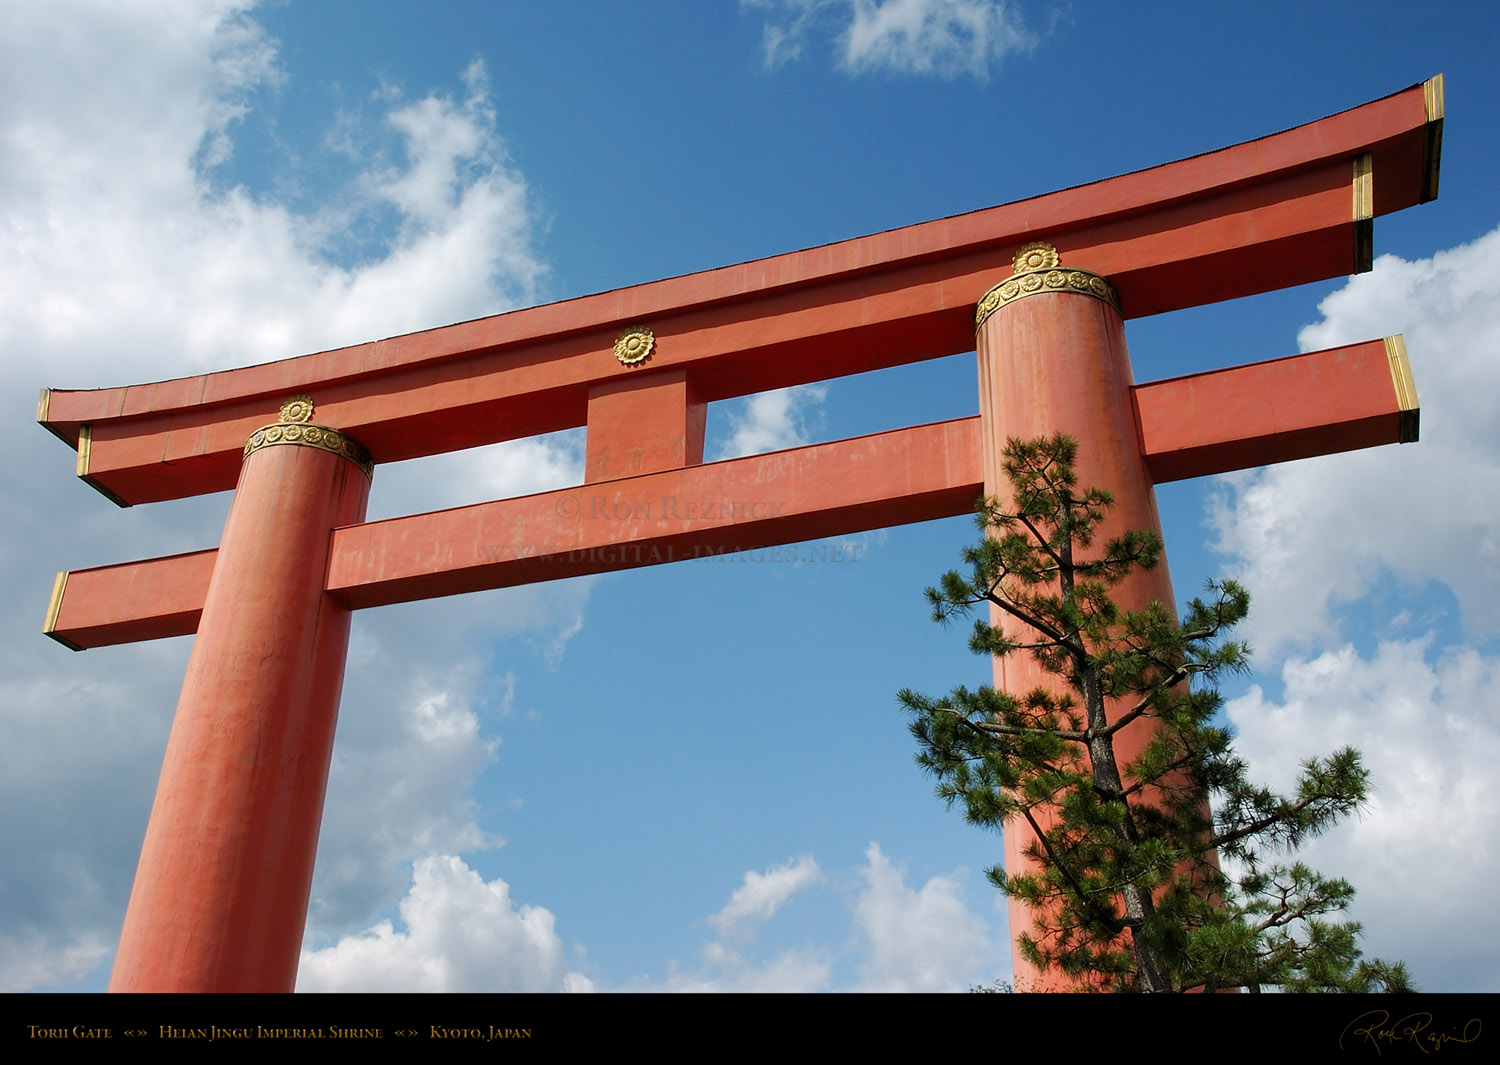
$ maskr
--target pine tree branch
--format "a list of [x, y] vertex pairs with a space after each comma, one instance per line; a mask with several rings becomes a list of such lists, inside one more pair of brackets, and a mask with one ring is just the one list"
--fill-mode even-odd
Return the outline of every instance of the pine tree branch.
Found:
[[1063, 560], [1053, 549], [1048, 541], [1035, 527], [1027, 516], [1023, 514], [1018, 514], [1013, 516], [1022, 523], [1032, 535], [1036, 541], [1039, 548], [1051, 558], [1056, 568], [1060, 570], [1063, 565]]
[[1071, 730], [1063, 730], [1005, 725], [992, 722], [977, 722], [965, 719], [966, 723], [973, 729], [996, 735], [1027, 736], [1042, 738], [1054, 738], [1086, 745], [1088, 739], [1084, 733]]
[[1054, 849], [1028, 808], [1022, 807], [1021, 812], [1032, 830], [1035, 837], [1046, 853], [1053, 867], [1057, 869], [1066, 880], [1083, 906], [1093, 915], [1096, 920], [1117, 935], [1124, 931], [1127, 926], [1110, 912], [1102, 909], [1076, 878]]
[[[998, 581], [985, 597], [990, 602], [1022, 622], [1042, 633], [1057, 645], [1072, 650], [1075, 645], [1068, 643], [1067, 638], [1062, 632], [1029, 612], [1023, 610], [995, 591], [998, 587]], [[1081, 645], [1078, 650], [1082, 653]]]
[[1162, 690], [1171, 688], [1190, 677], [1193, 671], [1188, 664], [1180, 666], [1166, 678], [1153, 685], [1152, 689], [1131, 709], [1105, 728], [1099, 734], [1105, 737], [1112, 737], [1123, 728], [1146, 713], [1152, 701]]
[[957, 710], [944, 707], [935, 707], [932, 711], [949, 714], [969, 728], [982, 733], [991, 734], [1045, 738], [1054, 737], [1083, 744], [1087, 739], [1084, 733], [1067, 730], [1060, 730], [1036, 727], [1004, 725], [992, 722], [982, 721], [976, 722]]
[[1344, 797], [1336, 793], [1320, 791], [1306, 797], [1274, 814], [1267, 816], [1226, 834], [1212, 836], [1208, 845], [1213, 848], [1220, 848], [1249, 836], [1257, 835], [1279, 824], [1284, 824], [1315, 803], [1322, 801], [1336, 801]]
[[[1192, 764], [1197, 760], [1196, 752], [1191, 752], [1173, 761], [1166, 766], [1162, 776], [1166, 775]], [[1141, 791], [1152, 782], [1139, 780], [1124, 788], [1119, 797], [1123, 799]], [[1210, 848], [1216, 844], [1209, 843]]]

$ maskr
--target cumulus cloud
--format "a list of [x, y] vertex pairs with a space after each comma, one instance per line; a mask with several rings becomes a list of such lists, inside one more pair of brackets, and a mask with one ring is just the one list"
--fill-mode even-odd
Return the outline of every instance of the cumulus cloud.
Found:
[[[309, 923], [310, 933], [326, 934], [364, 922], [403, 890], [407, 865], [415, 856], [489, 849], [503, 842], [482, 826], [472, 787], [499, 756], [501, 741], [491, 728], [512, 712], [517, 677], [492, 659], [489, 648], [502, 639], [521, 636], [552, 670], [561, 666], [570, 640], [582, 629], [592, 577], [362, 611], [355, 615]], [[370, 518], [421, 512], [556, 488], [582, 480], [582, 433], [559, 433], [379, 468], [372, 490]]]
[[107, 656], [100, 669], [47, 673], [67, 651], [36, 647], [35, 615], [27, 611], [24, 639], [4, 640], [7, 681], [0, 685], [0, 712], [7, 741], [0, 748], [0, 843], [12, 858], [0, 880], [0, 990], [13, 991], [61, 986], [84, 977], [110, 956], [117, 937], [186, 654], [182, 641], [151, 646], [137, 669], [159, 669], [165, 681], [108, 676], [112, 663]]
[[768, 919], [789, 899], [800, 890], [819, 881], [822, 875], [817, 863], [808, 855], [761, 873], [747, 870], [743, 885], [735, 891], [724, 908], [707, 920], [723, 934], [730, 934], [738, 928], [760, 923]]
[[299, 991], [545, 992], [591, 990], [589, 979], [566, 968], [553, 914], [544, 908], [513, 903], [505, 880], [486, 881], [456, 856], [446, 855], [423, 858], [414, 863], [410, 890], [399, 906], [403, 932], [384, 920], [362, 934], [346, 936], [329, 948], [303, 953], [296, 986]]
[[930, 992], [963, 990], [973, 982], [991, 950], [985, 923], [967, 909], [960, 892], [961, 873], [934, 877], [916, 891], [906, 886], [904, 870], [889, 861], [874, 842], [867, 851], [863, 890], [855, 906], [855, 918], [868, 946], [861, 969], [860, 990], [883, 992], [910, 991]]
[[79, 935], [62, 944], [60, 953], [55, 937], [45, 931], [25, 931], [0, 933], [0, 949], [7, 959], [0, 973], [0, 991], [9, 992], [22, 991], [70, 983], [86, 977], [114, 950], [114, 942], [96, 931]]
[[372, 485], [366, 520], [374, 520], [547, 491], [582, 482], [584, 430], [578, 429], [539, 437], [515, 440], [382, 466]]
[[1337, 635], [1336, 609], [1396, 579], [1412, 586], [1438, 581], [1457, 598], [1465, 628], [1475, 635], [1500, 629], [1500, 409], [1491, 401], [1500, 385], [1500, 365], [1493, 356], [1500, 344], [1500, 229], [1473, 242], [1414, 263], [1383, 255], [1370, 273], [1357, 276], [1319, 305], [1324, 318], [1298, 335], [1303, 351], [1400, 333], [1405, 336], [1422, 408], [1420, 443], [1306, 460], [1226, 479], [1210, 517], [1222, 552], [1237, 559], [1236, 572], [1256, 596], [1256, 608], [1245, 630], [1259, 652], [1269, 654]]
[[[386, 95], [383, 125], [366, 131], [375, 167], [305, 214], [223, 179], [213, 165], [227, 160], [229, 148], [203, 149], [214, 138], [225, 142], [275, 71], [273, 43], [234, 5], [103, 6], [82, 21], [67, 5], [24, 7], [24, 33], [8, 32], [4, 143], [8, 159], [0, 163], [10, 267], [0, 294], [0, 345], [42, 340], [70, 374], [92, 383], [266, 360], [490, 313], [530, 299], [541, 268], [531, 252], [525, 184], [506, 159], [486, 97], [482, 65], [469, 67], [463, 100], [435, 92], [411, 101]], [[340, 265], [353, 218], [393, 206], [397, 224], [377, 252], [352, 266]]]
[[703, 967], [691, 973], [675, 973], [662, 986], [649, 989], [682, 993], [809, 993], [829, 990], [833, 965], [826, 950], [814, 948], [794, 948], [780, 952], [763, 961], [753, 961], [718, 940], [703, 945]]
[[[1298, 759], [1352, 745], [1362, 750], [1376, 786], [1367, 811], [1302, 852], [1315, 869], [1348, 878], [1359, 893], [1352, 915], [1366, 922], [1366, 953], [1407, 961], [1421, 987], [1447, 991], [1500, 989], [1500, 964], [1490, 947], [1499, 929], [1487, 896], [1500, 871], [1500, 858], [1484, 843], [1500, 834], [1500, 802], [1493, 793], [1493, 768], [1500, 755], [1500, 715], [1493, 695], [1500, 683], [1500, 661], [1469, 648], [1453, 648], [1430, 662], [1431, 638], [1383, 643], [1367, 658], [1348, 645], [1308, 659], [1292, 659], [1283, 667], [1284, 696], [1269, 699], [1259, 686], [1227, 705], [1227, 713], [1240, 732], [1239, 749], [1260, 774], [1284, 788], [1295, 778]], [[1433, 986], [1436, 973], [1447, 983]]]
[[[470, 796], [473, 784], [495, 758], [500, 740], [485, 731], [469, 700], [479, 701], [478, 686], [484, 663], [477, 655], [451, 662], [442, 673], [425, 664], [443, 659], [417, 657], [421, 647], [389, 646], [414, 619], [401, 619], [376, 636], [367, 631], [351, 650], [349, 673], [364, 672], [345, 686], [343, 722], [334, 752], [310, 913], [310, 931], [314, 933], [365, 921], [400, 893], [406, 865], [414, 855], [487, 849], [502, 842], [480, 825], [478, 810]], [[390, 664], [371, 662], [375, 651]]]
[[[993, 947], [986, 921], [969, 910], [963, 899], [964, 871], [931, 878], [919, 888], [907, 887], [904, 869], [888, 860], [876, 843], [870, 843], [861, 868], [827, 876], [811, 856], [803, 856], [761, 872], [749, 871], [722, 910], [707, 919], [719, 935], [702, 943], [697, 964], [690, 968], [675, 967], [661, 984], [638, 983], [630, 989], [684, 992], [959, 991], [1009, 965]], [[806, 899], [806, 906], [825, 910], [819, 928], [847, 919], [850, 928], [839, 949], [805, 945], [769, 947], [780, 912], [795, 897]]]
[[742, 401], [739, 410], [730, 414], [731, 437], [719, 448], [718, 459], [727, 459], [795, 447], [808, 443], [821, 413], [821, 405], [827, 394], [827, 385], [815, 384], [773, 390], [753, 395]]
[[816, 992], [829, 990], [835, 961], [825, 947], [794, 946], [768, 952], [756, 941], [760, 931], [793, 897], [824, 882], [823, 872], [813, 858], [805, 855], [761, 872], [746, 871], [742, 884], [731, 895], [723, 909], [705, 919], [717, 931], [717, 937], [702, 942], [697, 965], [686, 969], [672, 961], [668, 975], [660, 984], [642, 979], [629, 986], [627, 990], [696, 993]]
[[[1500, 824], [1500, 801], [1487, 783], [1500, 750], [1500, 718], [1493, 693], [1500, 670], [1493, 637], [1500, 625], [1500, 418], [1491, 399], [1500, 389], [1500, 236], [1500, 230], [1414, 263], [1386, 255], [1319, 305], [1323, 318], [1299, 334], [1304, 351], [1404, 332], [1422, 405], [1421, 442], [1289, 464], [1226, 479], [1210, 511], [1219, 546], [1256, 598], [1247, 630], [1262, 669], [1279, 667], [1279, 682], [1255, 688], [1226, 707], [1254, 773], [1287, 784], [1301, 759], [1352, 744], [1363, 751], [1377, 788], [1365, 815], [1310, 846], [1306, 854], [1323, 872], [1348, 878], [1360, 892], [1353, 915], [1367, 922], [1367, 951], [1408, 960], [1419, 983], [1431, 990], [1500, 990], [1500, 968], [1484, 948], [1500, 931], [1483, 901], [1500, 863], [1484, 844]], [[1449, 982], [1434, 987], [1431, 973]]]
[[[0, 59], [0, 375], [8, 395], [34, 396], [39, 385], [74, 387], [142, 382], [272, 359], [489, 314], [532, 300], [544, 269], [532, 248], [528, 189], [496, 129], [482, 63], [455, 72], [456, 87], [415, 92], [381, 85], [360, 109], [329, 117], [350, 170], [309, 208], [297, 205], [299, 153], [278, 157], [279, 171], [252, 189], [234, 179], [237, 139], [288, 82], [250, 1], [150, 0], [126, 5], [68, 0], [8, 7]], [[0, 722], [11, 741], [0, 755], [0, 845], [29, 859], [8, 870], [0, 894], [0, 987], [63, 985], [105, 962], [121, 921], [190, 640], [70, 653], [39, 638], [37, 627], [56, 570], [199, 549], [218, 540], [228, 503], [225, 495], [118, 510], [72, 478], [73, 456], [24, 417], [0, 419], [0, 440], [13, 458], [0, 473], [8, 520], [0, 581], [13, 602], [34, 604], [0, 618], [5, 686]], [[407, 863], [417, 856], [495, 845], [467, 792], [498, 753], [485, 643], [454, 641], [423, 604], [357, 616], [315, 888], [313, 928], [328, 936], [367, 921], [403, 892]], [[370, 510], [403, 513], [553, 487], [581, 469], [578, 440], [563, 435], [378, 470]], [[543, 592], [528, 589], [452, 601], [443, 613], [488, 636], [527, 634], [561, 650], [581, 615], [589, 584], [568, 581]]]
[[770, 70], [801, 57], [808, 38], [818, 31], [835, 38], [838, 67], [852, 74], [883, 72], [950, 79], [967, 74], [981, 82], [1012, 53], [1030, 50], [1037, 41], [1013, 6], [1003, 0], [742, 0], [741, 8], [762, 11], [764, 18], [762, 42], [764, 63]]

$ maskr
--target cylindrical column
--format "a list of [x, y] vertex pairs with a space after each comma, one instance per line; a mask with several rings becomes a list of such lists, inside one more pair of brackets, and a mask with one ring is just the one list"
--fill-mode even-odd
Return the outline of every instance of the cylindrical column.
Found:
[[[1037, 242], [1022, 248], [1015, 258], [1016, 275], [990, 290], [980, 302], [976, 322], [986, 495], [1008, 499], [1009, 486], [1004, 477], [1002, 453], [1008, 439], [1030, 440], [1060, 432], [1079, 442], [1076, 470], [1079, 488], [1100, 487], [1113, 493], [1115, 503], [1094, 541], [1100, 545], [1130, 529], [1161, 532], [1153, 485], [1142, 455], [1131, 390], [1133, 381], [1117, 294], [1104, 278], [1084, 271], [1060, 267], [1055, 249]], [[1154, 600], [1176, 609], [1165, 559], [1151, 571], [1138, 571], [1112, 590], [1123, 609], [1139, 609]], [[1061, 684], [1022, 652], [994, 662], [995, 688], [1017, 694]], [[1011, 823], [1004, 830], [1005, 869], [1012, 874], [1032, 867], [1022, 853], [1035, 839], [1025, 823]], [[1123, 730], [1116, 740], [1117, 760], [1122, 767], [1138, 756], [1150, 737], [1150, 724], [1143, 720]], [[1013, 950], [1016, 979], [1030, 988], [1064, 988], [1069, 982], [1056, 974], [1040, 975]], [[1032, 928], [1033, 914], [1023, 904], [1010, 901], [1011, 939]], [[1013, 634], [1021, 627], [1015, 620], [992, 608], [992, 622]]]
[[342, 682], [350, 623], [349, 611], [323, 592], [333, 528], [363, 521], [370, 482], [371, 462], [363, 446], [337, 430], [309, 424], [311, 401], [299, 395], [282, 407], [281, 420], [252, 434], [229, 513], [170, 736], [111, 980], [110, 990], [165, 992], [292, 991], [295, 981]]

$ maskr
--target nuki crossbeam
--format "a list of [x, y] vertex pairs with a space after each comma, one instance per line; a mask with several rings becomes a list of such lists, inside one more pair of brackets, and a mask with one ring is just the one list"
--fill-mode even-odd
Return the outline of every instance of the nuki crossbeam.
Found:
[[[1137, 385], [1125, 346], [1124, 320], [1369, 270], [1374, 218], [1436, 198], [1443, 123], [1442, 76], [1379, 100], [1254, 141], [1047, 195], [806, 250], [278, 362], [162, 382], [98, 390], [43, 390], [37, 420], [77, 451], [77, 475], [122, 507], [234, 489], [229, 518], [217, 549], [59, 573], [43, 631], [73, 650], [196, 633], [110, 987], [114, 990], [290, 990], [295, 978], [352, 610], [820, 538], [962, 514], [1001, 486], [999, 452], [1007, 439], [1063, 432], [1081, 441], [1079, 480], [1112, 488], [1118, 528], [1159, 529], [1153, 484], [1417, 438], [1419, 404], [1401, 336]], [[701, 460], [708, 402], [973, 350], [978, 361], [979, 416], [708, 464]], [[585, 483], [568, 489], [368, 523], [364, 503], [378, 465], [586, 425]], [[1173, 600], [1164, 565], [1117, 591], [1125, 606]], [[996, 663], [996, 686], [1033, 685], [1024, 665]], [[1007, 864], [1024, 863], [1025, 834], [1007, 832]], [[1151, 735], [1133, 724], [1123, 732], [1125, 758]]]

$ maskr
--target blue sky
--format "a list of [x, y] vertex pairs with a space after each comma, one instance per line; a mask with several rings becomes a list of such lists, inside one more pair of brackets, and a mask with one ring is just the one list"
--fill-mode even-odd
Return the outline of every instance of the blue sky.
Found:
[[[1299, 760], [1351, 742], [1367, 753], [1378, 791], [1365, 815], [1310, 848], [1311, 862], [1356, 884], [1368, 953], [1404, 958], [1429, 990], [1500, 990], [1496, 919], [1484, 900], [1500, 873], [1495, 767], [1500, 750], [1500, 414], [1500, 207], [1495, 192], [1498, 16], [1472, 4], [1412, 16], [1409, 5], [1056, 5], [986, 0], [746, 0], [742, 3], [12, 3], [0, 49], [0, 368], [6, 536], [0, 713], [0, 988], [99, 990], [106, 979], [190, 640], [70, 653], [39, 634], [54, 572], [215, 544], [229, 495], [118, 510], [72, 477], [73, 454], [32, 422], [37, 388], [129, 384], [279, 358], [788, 251], [1022, 198], [1266, 135], [1446, 74], [1447, 112], [1440, 200], [1376, 222], [1373, 273], [1127, 324], [1139, 381], [1405, 332], [1422, 405], [1422, 442], [1169, 487], [1159, 493], [1178, 595], [1229, 572], [1251, 587], [1256, 673], [1233, 690], [1228, 712], [1260, 777], [1285, 785]], [[929, 619], [921, 596], [974, 533], [958, 519], [847, 538], [840, 563], [810, 546], [365, 612], [357, 616], [299, 988], [311, 990], [957, 990], [1010, 973], [1004, 908], [981, 874], [1001, 845], [943, 809], [918, 771], [894, 692], [986, 682], [990, 668]], [[976, 412], [974, 357], [967, 355], [713, 406], [708, 457], [750, 453]], [[370, 516], [412, 513], [579, 481], [580, 432], [378, 469]]]

